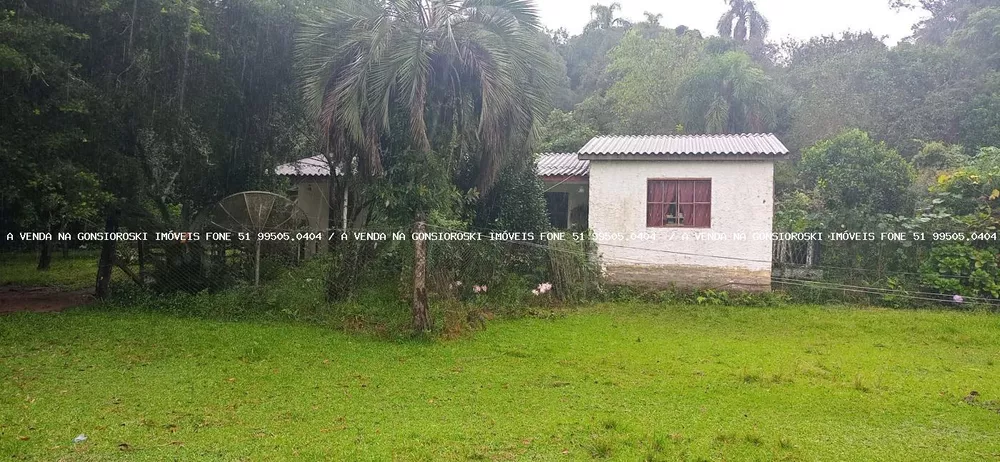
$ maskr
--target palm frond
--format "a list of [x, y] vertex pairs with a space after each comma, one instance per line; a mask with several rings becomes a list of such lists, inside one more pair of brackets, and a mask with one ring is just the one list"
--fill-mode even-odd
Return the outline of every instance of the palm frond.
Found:
[[540, 17], [534, 1], [530, 0], [464, 0], [462, 8], [468, 15], [473, 17], [500, 14], [510, 15], [519, 22], [521, 26], [527, 30], [536, 30], [540, 29]]
[[480, 189], [487, 190], [509, 154], [523, 155], [537, 134], [537, 123], [548, 111], [548, 92], [554, 85], [556, 65], [536, 41], [539, 27], [537, 10], [532, 0], [341, 0], [337, 7], [317, 20], [304, 21], [296, 42], [296, 59], [303, 96], [322, 129], [328, 150], [349, 151], [361, 156], [367, 171], [381, 170], [380, 138], [400, 139], [399, 122], [406, 120], [409, 144], [417, 151], [430, 152], [432, 139], [436, 150], [456, 162], [473, 154], [478, 157]]
[[720, 19], [717, 25], [717, 31], [721, 37], [732, 37], [733, 33], [733, 23], [737, 16], [736, 12], [733, 10], [727, 10]]

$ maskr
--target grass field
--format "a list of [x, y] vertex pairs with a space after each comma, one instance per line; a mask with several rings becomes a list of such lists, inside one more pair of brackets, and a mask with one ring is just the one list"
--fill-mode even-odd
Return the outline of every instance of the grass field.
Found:
[[[466, 460], [566, 460], [600, 458], [628, 460], [994, 460], [1000, 458], [1000, 317], [995, 314], [812, 307], [761, 308], [625, 305], [601, 305], [561, 317], [492, 322], [486, 330], [458, 340], [430, 342], [388, 342], [297, 324], [206, 321], [145, 312], [127, 313], [80, 309], [60, 314], [18, 314], [0, 318], [0, 460], [213, 459]], [[71, 440], [82, 432], [90, 439], [78, 445]]]
[[65, 258], [60, 251], [54, 252], [49, 271], [37, 271], [38, 253], [12, 253], [0, 254], [0, 285], [8, 284], [29, 287], [61, 287], [69, 289], [78, 289], [93, 286], [95, 282], [98, 263], [98, 250], [86, 251], [74, 250]]

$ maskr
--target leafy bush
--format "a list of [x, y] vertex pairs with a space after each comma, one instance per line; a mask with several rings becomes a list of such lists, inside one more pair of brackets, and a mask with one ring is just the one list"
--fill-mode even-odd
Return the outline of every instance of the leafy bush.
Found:
[[920, 169], [925, 169], [938, 170], [958, 167], [964, 164], [968, 159], [963, 153], [962, 147], [958, 145], [949, 145], [936, 141], [924, 144], [920, 151], [913, 158], [913, 165]]
[[[995, 220], [990, 220], [993, 209], [1000, 200], [1000, 148], [984, 148], [970, 161], [969, 165], [949, 173], [941, 174], [930, 191], [934, 193], [933, 210], [950, 216], [965, 217], [959, 222], [979, 223], [985, 220], [995, 229], [996, 225]], [[988, 226], [974, 230], [981, 231], [992, 229]]]
[[859, 130], [849, 130], [833, 138], [822, 141], [804, 151], [801, 162], [802, 173], [807, 187], [813, 190], [813, 199], [822, 201], [830, 215], [846, 219], [839, 222], [849, 223], [866, 214], [899, 213], [910, 210], [907, 191], [914, 178], [914, 171], [907, 161], [883, 143], [872, 140], [868, 134]]
[[967, 242], [934, 246], [921, 268], [922, 281], [925, 286], [944, 294], [956, 294], [966, 296], [985, 296], [1000, 297], [1000, 268], [997, 263], [996, 252], [991, 249], [977, 249]]

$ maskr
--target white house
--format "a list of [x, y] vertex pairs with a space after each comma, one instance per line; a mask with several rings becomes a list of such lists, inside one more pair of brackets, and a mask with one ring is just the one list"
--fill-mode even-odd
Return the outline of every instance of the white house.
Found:
[[[773, 162], [787, 157], [788, 150], [774, 135], [768, 134], [727, 135], [596, 137], [574, 154], [543, 154], [539, 160], [539, 171], [546, 186], [552, 224], [563, 224], [564, 201], [570, 203], [569, 228], [578, 222], [587, 223], [593, 232], [607, 277], [613, 282], [645, 285], [755, 290], [769, 290], [772, 253], [773, 183]], [[573, 220], [572, 204], [586, 202], [587, 215]]]
[[[748, 134], [740, 135], [700, 135], [596, 137], [576, 153], [547, 153], [537, 156], [538, 173], [544, 184], [550, 221], [556, 228], [592, 230], [607, 278], [613, 282], [644, 285], [754, 290], [769, 290], [772, 254], [773, 182], [774, 161], [786, 158], [789, 150], [772, 134]], [[327, 223], [329, 172], [322, 157], [316, 156], [278, 167], [277, 174], [292, 177], [299, 203], [319, 223]]]

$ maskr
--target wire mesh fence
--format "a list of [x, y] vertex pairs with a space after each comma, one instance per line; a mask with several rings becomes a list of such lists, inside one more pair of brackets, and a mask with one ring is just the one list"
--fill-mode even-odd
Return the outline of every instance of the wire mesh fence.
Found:
[[183, 233], [178, 240], [156, 241], [138, 240], [117, 242], [115, 246], [113, 289], [128, 285], [158, 293], [210, 291], [239, 286], [252, 286], [274, 280], [282, 269], [293, 267], [304, 261], [307, 254], [307, 245], [303, 242], [249, 239], [204, 241], [195, 233]]
[[[412, 295], [415, 256], [413, 240], [424, 239], [427, 245], [427, 290], [432, 299], [468, 302], [485, 293], [517, 303], [545, 296], [568, 302], [599, 299], [610, 287], [602, 275], [602, 267], [612, 262], [602, 255], [600, 246], [589, 239], [578, 239], [576, 233], [511, 233], [428, 225], [425, 235], [417, 235], [410, 226], [379, 229], [296, 231], [227, 232], [221, 229], [178, 232], [124, 230], [125, 235], [144, 238], [116, 240], [111, 281], [112, 293], [143, 291], [150, 294], [193, 293], [240, 290], [279, 282], [281, 277], [311, 261], [320, 261], [321, 273], [313, 276], [323, 281], [327, 300], [347, 299], [373, 285], [389, 286], [401, 301]], [[996, 297], [984, 292], [947, 291], [947, 285], [928, 283], [927, 262], [936, 248], [903, 240], [881, 239], [828, 239], [774, 239], [771, 263], [771, 289], [789, 293], [801, 301], [836, 301], [899, 305], [954, 303], [958, 294], [963, 301], [996, 306]], [[57, 267], [64, 253], [89, 264], [75, 266], [75, 287], [93, 287], [101, 242], [74, 240], [56, 243]], [[0, 283], [35, 283], [39, 280], [13, 275], [33, 273], [38, 245], [0, 250]], [[958, 270], [932, 272], [929, 277], [964, 283], [980, 276]], [[680, 250], [649, 249], [635, 245], [645, 252], [687, 254]]]

